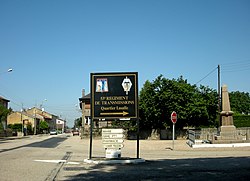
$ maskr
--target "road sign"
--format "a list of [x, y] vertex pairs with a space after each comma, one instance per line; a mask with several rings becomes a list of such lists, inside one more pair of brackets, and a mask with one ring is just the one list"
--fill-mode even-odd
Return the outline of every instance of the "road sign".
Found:
[[124, 132], [124, 130], [122, 129], [102, 129], [102, 134], [120, 134], [118, 133], [123, 134]]
[[177, 121], [177, 114], [174, 110], [171, 115], [171, 120], [173, 123], [174, 125]]
[[124, 145], [122, 144], [103, 144], [104, 148], [109, 149], [119, 149], [124, 147]]
[[124, 139], [124, 131], [125, 130], [117, 128], [119, 129], [102, 129], [102, 143], [105, 149], [119, 149], [123, 148], [124, 145], [122, 143], [124, 142], [123, 137]]
[[175, 132], [175, 124], [177, 121], [177, 114], [174, 110], [171, 114], [171, 120], [173, 124], [173, 145], [172, 149], [174, 150], [174, 146]]
[[91, 115], [92, 119], [110, 119], [133, 118], [138, 118], [138, 72], [126, 72], [124, 73], [92, 73], [91, 76]]
[[122, 134], [103, 134], [102, 137], [104, 139], [109, 139], [114, 138], [112, 139], [120, 138], [124, 138], [124, 135]]
[[102, 143], [105, 144], [116, 144], [119, 143], [117, 144], [122, 143], [125, 141], [122, 139], [103, 139]]

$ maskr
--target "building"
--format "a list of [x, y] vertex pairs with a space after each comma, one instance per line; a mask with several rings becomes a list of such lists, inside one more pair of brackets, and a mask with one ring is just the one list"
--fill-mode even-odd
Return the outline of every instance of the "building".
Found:
[[57, 120], [56, 118], [56, 130], [59, 132], [64, 133], [65, 131], [66, 125], [66, 121], [58, 118]]
[[[8, 115], [7, 119], [7, 123], [8, 125], [13, 124], [22, 124], [23, 131], [24, 135], [29, 134], [31, 134], [31, 132], [32, 131], [33, 134], [34, 128], [34, 123], [35, 119], [42, 119], [42, 117], [38, 115], [37, 116], [37, 117], [31, 115], [25, 112], [13, 112], [9, 115]], [[27, 130], [29, 129], [28, 128], [30, 125], [30, 127], [31, 130]]]
[[80, 103], [80, 107], [82, 111], [82, 115], [83, 125], [87, 125], [86, 126], [90, 124], [90, 111], [91, 107], [90, 106], [90, 93], [86, 95], [85, 96], [85, 92], [83, 89], [82, 94], [82, 98], [79, 98]]
[[[61, 128], [59, 129], [62, 129], [62, 121], [60, 121], [59, 126], [57, 123], [59, 122], [56, 120], [60, 119], [56, 116], [47, 112], [36, 107], [33, 107], [33, 108], [25, 110], [21, 112], [12, 112], [9, 116], [8, 114], [7, 123], [10, 124], [22, 124], [24, 133], [28, 128], [29, 125], [31, 130], [34, 134], [40, 133], [39, 132], [39, 124], [41, 121], [45, 121], [47, 122], [49, 126], [49, 130]], [[64, 120], [63, 125], [63, 131], [66, 125], [66, 122]]]
[[[80, 130], [82, 130], [81, 135], [86, 135], [86, 137], [89, 133], [91, 121], [91, 113], [90, 115], [91, 109], [91, 95], [90, 93], [86, 95], [85, 96], [85, 91], [83, 88], [82, 92], [82, 96], [79, 100], [80, 107], [82, 111], [82, 127], [84, 128]], [[107, 127], [111, 126], [111, 120], [94, 120], [93, 124], [93, 128], [99, 130], [97, 129]]]
[[[0, 106], [1, 104], [4, 108], [8, 109], [8, 104], [10, 101], [0, 96]], [[0, 123], [0, 125], [2, 121], [3, 130], [4, 128], [4, 131], [7, 127], [7, 120], [5, 119], [6, 120], [1, 120]]]
[[10, 101], [0, 96], [0, 105], [1, 105], [6, 108], [8, 109], [8, 104]]

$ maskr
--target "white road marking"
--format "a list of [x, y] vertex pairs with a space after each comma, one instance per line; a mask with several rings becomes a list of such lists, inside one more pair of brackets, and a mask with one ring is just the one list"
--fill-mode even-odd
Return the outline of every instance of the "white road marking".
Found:
[[65, 160], [35, 160], [33, 161], [40, 162], [53, 163], [60, 163], [73, 164], [81, 164], [77, 162], [68, 162]]

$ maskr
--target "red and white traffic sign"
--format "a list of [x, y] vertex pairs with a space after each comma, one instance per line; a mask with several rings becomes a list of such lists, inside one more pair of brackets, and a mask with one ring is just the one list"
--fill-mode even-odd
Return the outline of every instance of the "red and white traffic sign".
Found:
[[175, 124], [177, 121], [177, 114], [174, 110], [171, 115], [171, 121]]

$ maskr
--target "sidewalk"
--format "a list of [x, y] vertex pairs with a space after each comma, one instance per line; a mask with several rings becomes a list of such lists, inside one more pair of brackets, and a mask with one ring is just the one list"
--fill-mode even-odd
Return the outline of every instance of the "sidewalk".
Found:
[[0, 137], [0, 141], [3, 140], [8, 140], [21, 139], [28, 138], [33, 135], [28, 135], [30, 136], [16, 136], [4, 137]]
[[4, 137], [0, 137], [0, 140], [10, 140], [21, 139], [30, 138], [35, 136], [39, 137], [43, 136], [47, 136], [50, 134], [36, 134], [38, 135], [34, 135], [20, 136], [22, 135], [16, 136], [12, 136]]

